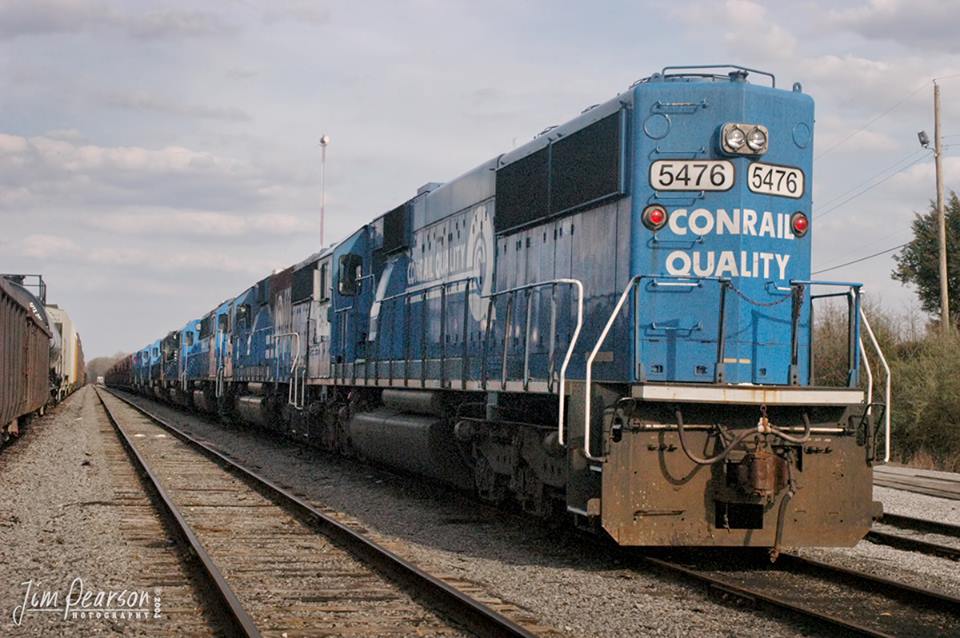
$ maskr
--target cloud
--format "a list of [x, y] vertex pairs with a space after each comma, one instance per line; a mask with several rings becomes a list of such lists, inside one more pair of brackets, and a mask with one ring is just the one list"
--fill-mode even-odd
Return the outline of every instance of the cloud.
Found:
[[831, 115], [818, 120], [815, 135], [815, 155], [828, 152], [841, 152], [847, 154], [854, 154], [868, 152], [890, 153], [901, 148], [901, 144], [887, 132], [867, 130], [857, 131], [863, 122]]
[[149, 38], [182, 37], [191, 37], [215, 35], [221, 35], [233, 32], [235, 29], [215, 14], [199, 11], [180, 11], [167, 9], [150, 12], [139, 16], [127, 16], [119, 22], [131, 36]]
[[251, 116], [245, 111], [236, 107], [218, 107], [184, 104], [169, 100], [160, 96], [150, 94], [140, 91], [122, 93], [116, 92], [103, 96], [103, 102], [109, 106], [136, 111], [147, 111], [195, 118], [228, 121], [247, 122], [252, 120]]
[[133, 212], [100, 213], [83, 216], [79, 221], [83, 226], [116, 234], [134, 236], [164, 237], [237, 238], [241, 237], [290, 236], [306, 232], [318, 234], [318, 226], [312, 218], [290, 214], [270, 213], [240, 215], [228, 212], [153, 210], [148, 209]]
[[8, 0], [0, 4], [0, 39], [27, 36], [64, 34], [114, 30], [135, 38], [146, 38], [191, 37], [228, 34], [236, 29], [216, 14], [192, 10], [187, 11], [167, 9], [136, 13], [122, 12], [118, 7], [126, 8], [130, 5], [81, 0]]
[[[924, 209], [927, 201], [935, 196], [934, 188], [935, 180], [935, 165], [933, 161], [927, 161], [918, 164], [902, 172], [891, 180], [891, 191], [901, 197], [905, 197], [916, 203], [915, 205]], [[942, 162], [945, 188], [948, 197], [951, 190], [960, 191], [960, 157], [944, 157]]]
[[0, 209], [44, 207], [99, 206], [160, 206], [177, 209], [252, 210], [266, 202], [294, 196], [303, 184], [295, 173], [257, 166], [229, 157], [179, 146], [170, 146], [154, 149], [135, 146], [103, 146], [43, 135], [28, 137], [0, 133]]
[[911, 49], [915, 48], [952, 53], [960, 53], [960, 40], [957, 36], [958, 5], [953, 0], [871, 0], [868, 4], [853, 8], [829, 11], [828, 18], [833, 25], [850, 30], [868, 39], [893, 41]]
[[255, 276], [269, 272], [277, 265], [270, 260], [244, 254], [234, 255], [211, 246], [202, 251], [188, 250], [184, 251], [164, 250], [163, 259], [158, 259], [154, 251], [122, 246], [100, 247], [82, 245], [70, 238], [51, 234], [29, 234], [14, 247], [14, 253], [26, 257], [44, 260], [45, 264], [64, 263], [76, 265], [91, 265], [140, 270], [153, 273], [208, 272], [242, 273]]
[[793, 54], [798, 40], [790, 33], [775, 23], [769, 16], [766, 6], [751, 0], [727, 0], [722, 3], [703, 3], [672, 8], [671, 12], [674, 17], [693, 27], [700, 28], [705, 24], [717, 26], [723, 31], [722, 37], [725, 44], [747, 58], [766, 59], [764, 60], [787, 58]]
[[330, 14], [329, 10], [321, 6], [314, 0], [274, 0], [269, 8], [264, 10], [262, 14], [262, 21], [269, 24], [285, 21], [289, 21], [316, 26], [325, 25], [330, 22]]

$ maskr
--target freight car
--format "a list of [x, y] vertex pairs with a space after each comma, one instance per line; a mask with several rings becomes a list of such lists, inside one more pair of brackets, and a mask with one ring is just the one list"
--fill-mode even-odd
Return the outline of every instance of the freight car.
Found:
[[81, 338], [68, 314], [56, 304], [47, 304], [46, 310], [50, 320], [50, 324], [61, 346], [57, 354], [51, 362], [51, 381], [53, 385], [52, 392], [56, 401], [61, 401], [67, 396], [86, 383], [85, 365]]
[[34, 274], [0, 274], [0, 443], [19, 433], [20, 425], [35, 415], [42, 414], [48, 405], [58, 402], [85, 383], [86, 374], [81, 340], [68, 315], [54, 304], [47, 304], [47, 288], [42, 276]]
[[43, 303], [16, 281], [0, 276], [0, 444], [19, 433], [21, 421], [44, 409], [49, 399], [48, 371], [52, 337], [43, 308]]
[[[810, 280], [813, 102], [798, 85], [780, 90], [772, 74], [740, 67], [670, 67], [636, 83], [626, 91], [445, 184], [432, 183], [338, 243], [262, 280], [116, 366], [106, 381], [224, 417], [280, 430], [292, 437], [452, 483], [495, 503], [512, 499], [534, 514], [563, 513], [585, 527], [602, 528], [621, 545], [760, 546], [852, 546], [867, 532], [874, 512], [871, 466], [889, 457], [889, 377], [883, 401], [874, 399], [874, 377], [861, 340], [862, 327], [877, 347], [861, 309], [860, 284]], [[846, 301], [849, 314], [847, 384], [840, 388], [814, 385], [812, 312], [825, 297]]]

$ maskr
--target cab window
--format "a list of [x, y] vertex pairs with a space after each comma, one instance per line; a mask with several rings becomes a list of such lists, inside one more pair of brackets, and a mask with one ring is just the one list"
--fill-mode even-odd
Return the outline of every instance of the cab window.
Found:
[[360, 280], [362, 276], [362, 258], [358, 255], [350, 254], [340, 256], [339, 265], [339, 283], [338, 288], [341, 295], [350, 296], [357, 294], [360, 287]]

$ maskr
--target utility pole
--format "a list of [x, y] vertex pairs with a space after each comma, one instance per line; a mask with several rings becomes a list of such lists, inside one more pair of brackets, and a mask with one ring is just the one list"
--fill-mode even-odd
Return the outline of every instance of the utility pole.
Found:
[[330, 141], [329, 135], [323, 134], [320, 140], [321, 152], [321, 171], [320, 175], [321, 189], [320, 216], [320, 246], [322, 249], [324, 245], [325, 203], [325, 174], [326, 148]]
[[941, 330], [944, 335], [950, 334], [951, 324], [949, 307], [945, 212], [943, 175], [942, 170], [942, 146], [940, 86], [934, 81], [934, 147], [936, 178], [939, 257], [939, 269], [941, 308]]

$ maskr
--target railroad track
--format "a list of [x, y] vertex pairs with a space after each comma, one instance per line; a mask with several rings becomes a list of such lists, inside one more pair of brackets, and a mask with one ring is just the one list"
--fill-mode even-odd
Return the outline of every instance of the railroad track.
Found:
[[409, 635], [426, 636], [535, 636], [534, 632], [407, 561], [160, 418], [113, 393], [98, 389], [98, 396], [123, 445], [162, 507], [202, 566], [202, 578], [230, 628], [229, 634], [258, 636], [262, 633], [369, 636]]
[[[784, 552], [775, 565], [770, 565], [765, 552], [749, 553], [758, 560], [744, 561], [745, 554], [739, 552], [717, 559], [719, 552], [706, 561], [699, 561], [695, 552], [669, 553], [647, 553], [616, 550], [615, 554], [644, 569], [652, 568], [708, 586], [710, 592], [738, 605], [779, 610], [794, 618], [843, 635], [887, 636], [960, 636], [960, 599]], [[950, 526], [889, 515], [882, 522], [925, 532], [944, 534]], [[529, 519], [517, 516], [518, 524], [529, 524]]]
[[874, 469], [874, 484], [879, 486], [933, 496], [947, 499], [960, 500], [960, 478], [955, 474], [945, 472], [922, 470], [897, 466], [881, 466]]
[[879, 637], [902, 636], [960, 636], [960, 598], [908, 585], [895, 581], [786, 552], [781, 553], [775, 565], [762, 565], [766, 555], [752, 552], [748, 561], [744, 553], [698, 556], [692, 554], [634, 555], [638, 561], [706, 585], [712, 594], [739, 605], [779, 610], [801, 619], [829, 627], [841, 634]]
[[[866, 539], [873, 542], [890, 546], [899, 549], [960, 561], [960, 525], [955, 525], [900, 515], [884, 514], [880, 523], [907, 533], [894, 533], [890, 531], [874, 529], [869, 532]], [[928, 538], [916, 538], [916, 534], [925, 535], [934, 535], [954, 540], [955, 544], [945, 544], [936, 542]]]

